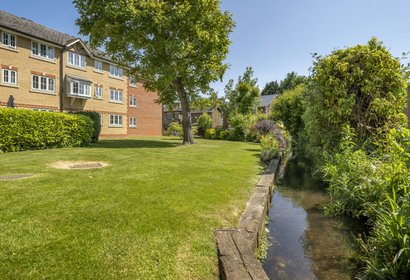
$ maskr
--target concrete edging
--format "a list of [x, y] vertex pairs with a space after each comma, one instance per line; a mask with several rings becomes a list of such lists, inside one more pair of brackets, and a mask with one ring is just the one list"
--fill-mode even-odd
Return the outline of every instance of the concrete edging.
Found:
[[251, 280], [261, 279], [265, 280], [269, 280], [261, 264], [254, 255], [257, 249], [260, 244], [262, 231], [264, 230], [266, 217], [268, 212], [275, 178], [275, 174], [279, 165], [279, 159], [275, 159], [270, 162], [265, 172], [260, 178], [254, 190], [240, 219], [239, 228], [227, 229], [216, 229], [215, 234], [218, 257], [218, 262], [220, 278], [226, 280], [236, 279]]

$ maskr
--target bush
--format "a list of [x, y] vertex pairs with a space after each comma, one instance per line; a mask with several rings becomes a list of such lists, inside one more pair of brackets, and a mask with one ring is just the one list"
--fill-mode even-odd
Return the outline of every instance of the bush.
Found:
[[307, 149], [317, 151], [331, 151], [338, 147], [341, 135], [341, 127], [350, 126], [356, 133], [356, 142], [359, 147], [363, 147], [368, 151], [374, 149], [371, 145], [377, 138], [382, 139], [389, 129], [405, 126], [405, 117], [403, 113], [407, 95], [407, 75], [406, 70], [397, 58], [393, 57], [385, 47], [376, 38], [372, 38], [367, 45], [358, 45], [354, 47], [335, 51], [325, 57], [316, 57], [308, 90], [309, 97], [306, 111], [303, 116], [309, 143]]
[[80, 111], [72, 113], [82, 115], [89, 117], [93, 123], [93, 127], [94, 129], [91, 143], [97, 143], [99, 139], [99, 137], [101, 130], [101, 123], [100, 114], [96, 112], [92, 111]]
[[206, 130], [212, 127], [212, 118], [206, 113], [204, 113], [198, 118], [197, 123], [198, 121], [198, 134], [199, 136], [204, 137]]
[[84, 116], [61, 113], [49, 112], [41, 112], [28, 110], [6, 109], [0, 109], [0, 152], [10, 152], [37, 149], [41, 149], [59, 147], [72, 147], [86, 145], [90, 143], [93, 135], [93, 124], [90, 118]]
[[182, 125], [176, 122], [171, 122], [166, 132], [165, 133], [166, 136], [176, 136], [182, 139], [183, 135], [183, 130]]
[[249, 131], [250, 127], [249, 126], [249, 115], [237, 114], [236, 114], [229, 118], [229, 124], [231, 128], [230, 140], [237, 141], [245, 141], [245, 137]]
[[267, 134], [269, 135], [264, 135], [260, 138], [261, 146], [261, 152], [260, 157], [263, 162], [267, 163], [271, 160], [280, 156], [280, 146], [278, 140], [271, 134]]
[[205, 131], [204, 138], [207, 139], [216, 139], [216, 138], [215, 135], [216, 137], [215, 129], [211, 128], [209, 128]]
[[220, 132], [218, 138], [220, 140], [229, 140], [230, 138], [230, 131], [228, 130], [224, 130]]
[[286, 91], [281, 95], [272, 101], [271, 108], [271, 113], [270, 117], [275, 121], [282, 121], [284, 125], [289, 132], [292, 137], [293, 141], [297, 144], [304, 144], [299, 142], [300, 134], [303, 132], [304, 126], [302, 119], [302, 116], [305, 110], [304, 99], [303, 101], [305, 89], [304, 83], [293, 89]]

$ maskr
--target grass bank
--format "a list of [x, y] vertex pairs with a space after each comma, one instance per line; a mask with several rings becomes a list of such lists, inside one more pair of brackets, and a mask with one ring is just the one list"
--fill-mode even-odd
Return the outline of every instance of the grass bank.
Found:
[[[67, 278], [84, 279], [216, 279], [218, 275], [213, 230], [219, 227], [231, 227], [236, 225], [259, 173], [258, 157], [259, 145], [249, 143], [198, 140], [198, 144], [191, 146], [183, 146], [178, 139], [162, 138], [137, 138], [139, 139], [105, 140], [90, 147], [20, 152], [0, 155], [0, 175], [23, 173], [33, 173], [35, 177], [14, 181], [0, 181], [0, 278], [11, 279]], [[103, 161], [111, 165], [100, 169], [76, 170], [60, 170], [49, 167], [50, 163], [62, 160]]]

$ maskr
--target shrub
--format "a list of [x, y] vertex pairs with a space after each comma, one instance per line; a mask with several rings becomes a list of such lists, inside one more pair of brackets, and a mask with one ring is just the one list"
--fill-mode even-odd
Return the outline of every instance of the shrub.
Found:
[[304, 126], [302, 119], [302, 116], [305, 110], [305, 103], [303, 99], [304, 97], [305, 88], [304, 84], [302, 84], [293, 89], [286, 91], [281, 95], [272, 101], [271, 108], [271, 113], [270, 117], [275, 121], [282, 121], [286, 128], [289, 132], [292, 137], [293, 141], [298, 145], [303, 143], [299, 143], [300, 134], [303, 132]]
[[376, 38], [372, 38], [367, 45], [358, 45], [354, 47], [335, 51], [325, 57], [316, 57], [313, 69], [313, 73], [308, 90], [309, 94], [307, 108], [303, 116], [309, 143], [308, 149], [330, 151], [338, 147], [341, 134], [341, 127], [349, 125], [356, 133], [356, 141], [359, 147], [363, 146], [367, 150], [374, 148], [367, 144], [372, 144], [377, 136], [380, 140], [392, 128], [396, 128], [405, 125], [405, 117], [403, 112], [406, 101], [407, 75], [406, 70], [401, 64], [399, 59], [393, 57], [385, 47]]
[[262, 161], [266, 163], [273, 159], [278, 157], [280, 153], [280, 146], [278, 141], [275, 136], [271, 135], [273, 134], [267, 134], [269, 135], [264, 135], [260, 138], [261, 146], [261, 152], [260, 157]]
[[101, 130], [101, 123], [100, 114], [96, 112], [92, 111], [80, 111], [72, 113], [82, 115], [89, 117], [93, 123], [93, 127], [94, 129], [92, 139], [92, 143], [97, 143], [99, 139], [99, 137]]
[[27, 110], [5, 109], [0, 109], [0, 151], [4, 152], [8, 152], [59, 147], [72, 147], [86, 145], [90, 143], [93, 135], [93, 123], [89, 118], [84, 116], [61, 113], [49, 112], [42, 112]]
[[229, 124], [231, 128], [231, 131], [230, 140], [237, 141], [244, 141], [246, 136], [249, 131], [249, 115], [237, 114], [236, 114], [229, 118]]
[[183, 134], [183, 130], [182, 125], [176, 122], [171, 122], [166, 132], [165, 133], [166, 136], [176, 136], [182, 139]]
[[221, 131], [218, 137], [219, 140], [229, 140], [230, 138], [230, 131], [228, 130], [225, 130]]
[[207, 139], [215, 139], [216, 133], [215, 134], [215, 129], [211, 128], [208, 128], [205, 132], [204, 138]]
[[206, 113], [204, 113], [198, 118], [197, 123], [198, 121], [198, 134], [199, 136], [204, 137], [206, 130], [212, 127], [212, 118]]

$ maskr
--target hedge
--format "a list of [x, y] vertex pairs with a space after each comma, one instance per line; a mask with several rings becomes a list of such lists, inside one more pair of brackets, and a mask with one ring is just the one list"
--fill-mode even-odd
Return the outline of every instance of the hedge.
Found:
[[92, 120], [85, 116], [62, 113], [44, 112], [5, 108], [0, 110], [0, 152], [8, 152], [59, 147], [72, 147], [86, 145], [91, 142], [94, 129]]
[[99, 139], [99, 137], [101, 130], [101, 124], [100, 115], [98, 112], [90, 111], [79, 111], [77, 112], [72, 112], [75, 114], [83, 115], [88, 117], [92, 120], [93, 124], [93, 130], [92, 143], [97, 143]]

